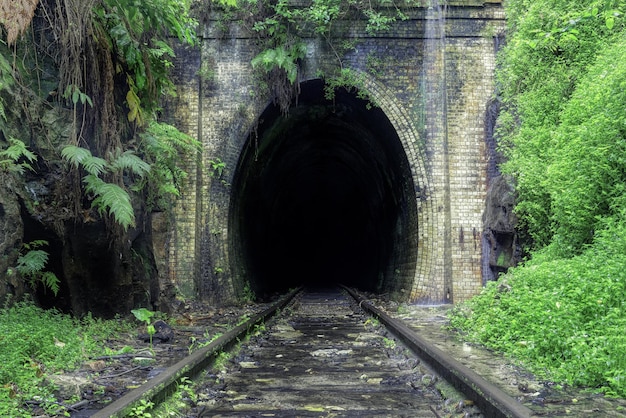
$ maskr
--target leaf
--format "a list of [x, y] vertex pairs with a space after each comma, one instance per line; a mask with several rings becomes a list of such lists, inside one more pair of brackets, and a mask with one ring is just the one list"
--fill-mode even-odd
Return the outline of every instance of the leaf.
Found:
[[6, 157], [10, 159], [16, 163], [19, 159], [23, 157], [32, 162], [36, 160], [36, 155], [28, 150], [27, 146], [21, 140], [11, 137], [9, 137], [8, 141], [10, 145], [6, 150], [0, 151], [0, 157]]
[[41, 279], [42, 283], [53, 292], [53, 293], [56, 297], [58, 293], [60, 289], [59, 282], [60, 284], [60, 282], [59, 278], [52, 272], [48, 271], [42, 273]]
[[143, 111], [141, 107], [141, 101], [135, 91], [133, 87], [127, 92], [126, 99], [129, 110], [127, 117], [130, 122], [134, 121], [141, 125], [143, 119], [142, 115]]
[[145, 308], [138, 308], [140, 309], [135, 309], [131, 310], [131, 313], [140, 321], [146, 322], [148, 323], [155, 314], [154, 312], [149, 310]]
[[111, 164], [113, 169], [119, 171], [126, 170], [130, 170], [132, 173], [143, 177], [150, 172], [151, 166], [143, 160], [133, 152], [129, 150], [127, 150], [116, 158]]
[[108, 165], [107, 161], [101, 158], [93, 156], [88, 149], [72, 145], [68, 145], [62, 149], [61, 153], [62, 157], [77, 168], [81, 167], [90, 174], [97, 176], [103, 173], [107, 169]]
[[100, 213], [105, 211], [115, 219], [125, 229], [135, 224], [134, 212], [130, 198], [127, 192], [122, 188], [115, 184], [106, 182], [94, 175], [89, 174], [83, 178], [87, 191], [95, 196], [95, 198], [92, 203], [92, 207], [97, 208]]
[[46, 251], [40, 250], [31, 250], [18, 258], [17, 270], [22, 274], [30, 276], [43, 270], [48, 260], [49, 255]]

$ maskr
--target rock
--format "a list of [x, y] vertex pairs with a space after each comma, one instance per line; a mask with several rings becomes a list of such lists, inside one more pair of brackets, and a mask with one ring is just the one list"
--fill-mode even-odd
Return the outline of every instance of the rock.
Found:
[[[161, 343], [173, 341], [174, 337], [174, 332], [172, 328], [165, 321], [161, 320], [157, 320], [153, 325], [156, 331], [156, 332], [152, 337], [152, 343], [162, 342]], [[150, 335], [147, 333], [142, 333], [137, 337], [141, 340], [145, 342], [150, 342]]]

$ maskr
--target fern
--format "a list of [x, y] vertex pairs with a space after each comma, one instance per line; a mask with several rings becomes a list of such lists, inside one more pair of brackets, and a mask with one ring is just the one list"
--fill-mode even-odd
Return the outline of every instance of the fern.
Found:
[[37, 248], [48, 245], [48, 242], [44, 240], [37, 240], [29, 243], [23, 244], [23, 249], [27, 251], [18, 257], [16, 269], [19, 273], [28, 279], [31, 287], [34, 287], [37, 281], [41, 282], [44, 286], [50, 289], [56, 296], [60, 288], [59, 284], [60, 280], [53, 272], [47, 271], [43, 271], [49, 259], [49, 253]]
[[94, 157], [88, 149], [68, 144], [61, 152], [63, 158], [75, 167], [84, 169], [88, 174], [83, 177], [86, 192], [94, 196], [91, 207], [96, 208], [100, 214], [107, 213], [119, 224], [125, 229], [136, 224], [130, 196], [124, 188], [114, 183], [109, 183], [100, 178], [101, 174], [116, 172], [128, 171], [141, 177], [146, 176], [150, 171], [150, 165], [131, 151], [126, 151], [116, 156], [111, 164], [100, 157]]
[[[23, 175], [24, 169], [28, 169], [34, 171], [30, 163], [34, 162], [37, 158], [35, 154], [29, 150], [25, 144], [20, 140], [10, 137], [8, 141], [10, 145], [7, 149], [0, 151], [0, 167], [10, 172], [15, 172]], [[22, 159], [29, 162], [18, 162]]]
[[119, 155], [115, 158], [111, 164], [112, 170], [119, 171], [128, 170], [133, 173], [143, 178], [146, 175], [150, 172], [151, 166], [140, 158], [133, 152], [128, 150], [123, 153]]
[[95, 175], [89, 174], [82, 179], [85, 184], [87, 192], [95, 196], [91, 206], [97, 208], [100, 213], [106, 212], [110, 215], [122, 226], [126, 229], [131, 226], [135, 226], [135, 221], [134, 212], [129, 194], [124, 189], [117, 185], [112, 183], [107, 183]]
[[44, 268], [47, 263], [49, 254], [45, 251], [41, 250], [31, 250], [19, 257], [18, 261], [17, 270], [21, 273], [30, 276], [40, 271]]
[[48, 288], [52, 291], [55, 296], [57, 295], [60, 288], [59, 284], [60, 280], [53, 272], [47, 271], [42, 273], [40, 277], [40, 281], [44, 284], [44, 286]]
[[61, 153], [62, 157], [77, 168], [82, 166], [89, 174], [98, 176], [106, 171], [109, 167], [107, 161], [101, 158], [93, 156], [91, 152], [88, 149], [72, 145], [68, 145], [62, 149]]
[[297, 81], [298, 67], [296, 63], [299, 59], [305, 58], [306, 52], [306, 45], [302, 42], [300, 42], [287, 49], [282, 45], [280, 45], [275, 48], [269, 48], [264, 50], [252, 59], [251, 64], [253, 68], [257, 68], [261, 67], [267, 74], [276, 68], [279, 68], [284, 70], [290, 83], [293, 84]]

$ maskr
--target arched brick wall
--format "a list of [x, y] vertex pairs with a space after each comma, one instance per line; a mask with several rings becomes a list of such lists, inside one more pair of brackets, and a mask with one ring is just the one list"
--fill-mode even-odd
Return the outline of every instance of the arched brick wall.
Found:
[[[414, 266], [399, 268], [400, 273], [412, 271], [413, 277], [409, 286], [392, 289], [399, 297], [413, 301], [457, 301], [471, 297], [482, 287], [480, 242], [486, 185], [487, 155], [484, 142], [484, 119], [487, 105], [494, 92], [495, 38], [504, 28], [504, 14], [498, 2], [448, 2], [444, 39], [437, 40], [441, 48], [428, 58], [425, 31], [426, 9], [412, 8], [409, 20], [402, 22], [389, 35], [377, 37], [350, 30], [350, 39], [357, 46], [343, 58], [344, 64], [363, 74], [366, 88], [394, 128], [409, 163], [414, 188], [417, 230], [414, 243], [404, 243], [406, 251], [413, 251]], [[183, 295], [220, 303], [234, 300], [243, 291], [244, 281], [231, 271], [241, 255], [232, 253], [233, 228], [229, 210], [234, 178], [241, 153], [260, 116], [271, 101], [269, 97], [261, 97], [255, 89], [255, 80], [249, 63], [256, 53], [254, 43], [234, 23], [228, 36], [216, 35], [209, 21], [199, 48], [177, 51], [177, 75], [178, 97], [167, 105], [168, 115], [177, 126], [201, 140], [204, 151], [188, 162], [190, 174], [171, 221], [167, 271], [161, 272], [163, 285], [174, 284]], [[309, 53], [304, 62], [304, 79], [314, 79], [318, 70], [326, 71], [336, 60], [319, 40], [307, 39]], [[213, 65], [215, 76], [209, 79], [198, 75], [203, 62]], [[215, 176], [211, 165], [222, 161], [225, 166], [221, 176]], [[441, 99], [442, 106], [430, 106]]]

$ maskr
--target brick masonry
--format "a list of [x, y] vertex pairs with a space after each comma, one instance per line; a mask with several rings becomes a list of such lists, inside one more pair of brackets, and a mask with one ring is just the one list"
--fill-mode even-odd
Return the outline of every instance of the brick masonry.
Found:
[[[390, 289], [401, 299], [419, 302], [462, 301], [478, 293], [482, 287], [481, 256], [482, 217], [485, 205], [488, 160], [485, 139], [485, 114], [489, 100], [494, 96], [495, 38], [504, 32], [504, 11], [499, 1], [449, 1], [443, 8], [414, 7], [407, 11], [409, 19], [395, 24], [389, 32], [376, 36], [366, 35], [363, 21], [342, 22], [345, 37], [354, 42], [355, 48], [343, 57], [343, 64], [360, 72], [364, 77], [367, 91], [380, 106], [396, 130], [409, 162], [417, 197], [417, 233], [403, 249], [415, 253], [410, 265], [396, 267], [397, 287]], [[203, 152], [186, 162], [190, 173], [169, 225], [169, 248], [165, 281], [174, 284], [185, 297], [196, 297], [219, 304], [235, 300], [243, 291], [244, 281], [233, 269], [240, 255], [233, 252], [230, 239], [233, 227], [229, 218], [231, 186], [242, 149], [259, 116], [271, 100], [258, 94], [250, 61], [259, 52], [243, 29], [232, 23], [224, 33], [218, 33], [216, 21], [206, 23], [200, 47], [177, 50], [176, 75], [179, 96], [166, 106], [177, 126], [203, 142]], [[304, 62], [304, 80], [315, 78], [317, 72], [335, 64], [336, 60], [318, 38], [307, 39], [308, 54]], [[215, 176], [211, 164], [218, 161], [226, 163], [222, 177]]]

